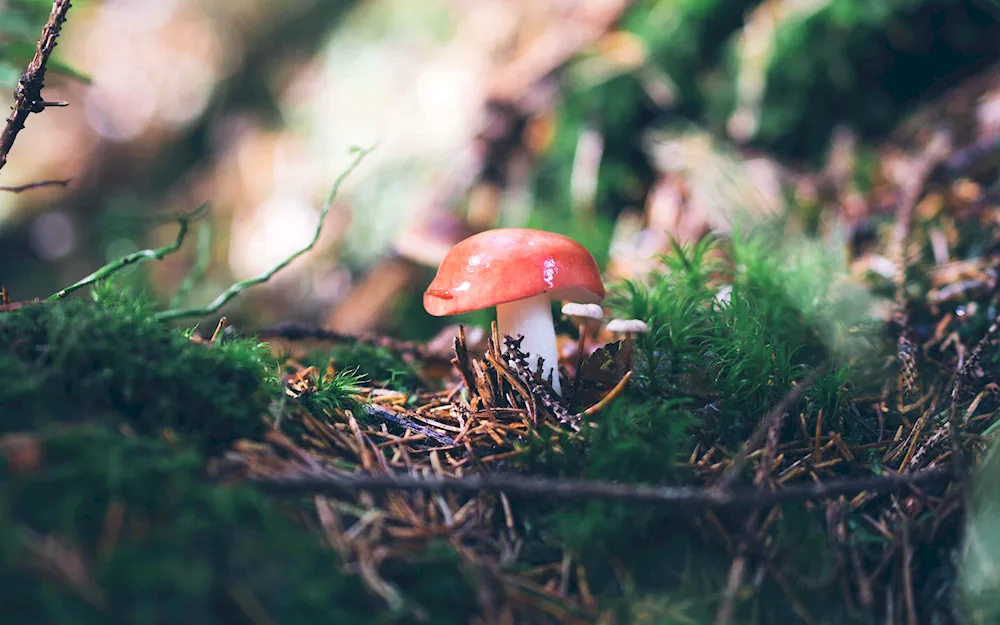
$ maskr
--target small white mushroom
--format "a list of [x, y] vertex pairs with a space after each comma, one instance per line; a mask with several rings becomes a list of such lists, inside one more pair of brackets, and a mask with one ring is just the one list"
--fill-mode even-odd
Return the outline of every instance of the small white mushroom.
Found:
[[633, 351], [632, 338], [634, 334], [642, 334], [650, 332], [647, 324], [641, 320], [637, 319], [613, 319], [606, 326], [607, 331], [616, 334], [625, 334], [623, 348], [627, 362], [631, 363], [632, 355]]
[[617, 334], [626, 334], [627, 336], [634, 334], [649, 333], [649, 326], [641, 320], [637, 319], [613, 319], [606, 326], [607, 331]]
[[586, 344], [588, 337], [595, 337], [600, 328], [600, 324], [604, 317], [604, 311], [601, 305], [571, 302], [563, 305], [561, 311], [563, 315], [577, 321], [579, 328], [577, 347], [576, 362], [574, 367], [575, 377], [573, 388], [575, 393], [579, 380], [579, 373], [586, 351]]
[[587, 335], [592, 336], [596, 333], [604, 316], [604, 310], [599, 304], [586, 304], [570, 302], [563, 305], [561, 311], [563, 315], [572, 319], [579, 324], [581, 336]]
[[562, 314], [570, 317], [574, 317], [594, 319], [602, 319], [604, 315], [604, 310], [599, 304], [585, 304], [569, 302], [564, 305], [561, 310]]

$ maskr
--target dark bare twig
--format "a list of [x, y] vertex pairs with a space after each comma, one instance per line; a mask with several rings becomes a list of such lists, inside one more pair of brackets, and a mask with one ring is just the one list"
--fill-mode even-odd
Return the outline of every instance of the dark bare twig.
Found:
[[902, 568], [904, 599], [908, 625], [917, 625], [918, 621], [916, 603], [912, 576], [913, 554], [912, 544], [910, 540], [909, 527], [910, 520], [904, 517], [902, 524], [903, 559], [901, 564]]
[[66, 103], [45, 102], [41, 93], [44, 83], [47, 62], [57, 42], [56, 41], [71, 4], [70, 0], [54, 0], [51, 12], [37, 45], [34, 57], [19, 80], [12, 112], [6, 120], [6, 126], [0, 134], [0, 170], [6, 164], [8, 154], [19, 132], [24, 128], [27, 117], [32, 113], [39, 113], [49, 106], [64, 106]]
[[955, 381], [951, 394], [951, 404], [949, 410], [948, 421], [948, 425], [951, 442], [954, 465], [960, 467], [965, 466], [964, 453], [962, 448], [961, 433], [958, 421], [957, 406], [958, 399], [962, 390], [962, 384], [960, 378]]
[[57, 186], [66, 187], [70, 182], [69, 178], [62, 180], [43, 180], [16, 186], [0, 186], [0, 192], [20, 193], [25, 191], [52, 186]]
[[[743, 583], [747, 567], [750, 542], [757, 534], [760, 526], [761, 508], [756, 508], [748, 514], [744, 525], [743, 536], [738, 545], [731, 565], [725, 590], [715, 620], [715, 625], [730, 625], [736, 608], [739, 590]], [[770, 475], [771, 466], [774, 460], [780, 432], [780, 428], [783, 417], [795, 400], [789, 395], [760, 424], [758, 432], [764, 432], [764, 440], [756, 443], [763, 443], [763, 448], [753, 483], [756, 488], [763, 489]], [[820, 373], [818, 368], [812, 372], [812, 379], [807, 378], [800, 386], [804, 389], [813, 384]], [[750, 450], [744, 449], [741, 458], [745, 459]], [[730, 484], [737, 474], [730, 475]]]
[[250, 478], [250, 483], [271, 494], [292, 497], [308, 494], [344, 495], [361, 491], [409, 491], [470, 493], [501, 492], [511, 495], [566, 500], [581, 500], [594, 499], [664, 506], [683, 513], [696, 508], [735, 508], [760, 507], [790, 502], [818, 501], [861, 492], [880, 494], [904, 490], [938, 481], [957, 479], [959, 470], [950, 468], [925, 470], [907, 474], [892, 474], [878, 477], [854, 478], [797, 484], [773, 491], [756, 488], [727, 489], [636, 485], [607, 482], [545, 478], [502, 474], [465, 476], [461, 478], [431, 477], [426, 478], [410, 475], [310, 473], [304, 472], [271, 477]]
[[454, 445], [455, 441], [451, 438], [432, 429], [421, 425], [406, 417], [405, 415], [381, 406], [367, 403], [363, 405], [368, 415], [374, 418], [391, 422], [398, 426], [410, 429], [414, 433], [423, 435], [445, 445]]
[[763, 418], [755, 431], [745, 443], [713, 488], [726, 489], [738, 478], [739, 474], [746, 462], [747, 456], [761, 446], [767, 434], [774, 426], [816, 380], [826, 372], [827, 366], [825, 363], [815, 369], [805, 378], [775, 406]]
[[958, 375], [957, 382], [972, 378], [977, 376], [977, 372], [984, 348], [989, 345], [995, 345], [998, 340], [998, 331], [1000, 331], [1000, 316], [998, 316], [990, 326], [972, 351]]
[[[732, 562], [727, 577], [727, 583], [714, 623], [718, 625], [729, 625], [735, 612], [737, 595], [745, 577], [747, 559], [746, 554], [747, 542], [745, 538], [738, 546], [737, 553]], [[755, 530], [758, 513], [754, 511], [747, 523], [746, 530], [748, 534]]]
[[961, 444], [961, 434], [957, 411], [957, 405], [966, 382], [974, 378], [979, 370], [980, 362], [984, 348], [989, 345], [995, 345], [997, 341], [997, 334], [1000, 329], [1000, 317], [997, 317], [977, 344], [962, 367], [958, 372], [953, 382], [950, 394], [951, 404], [949, 409], [948, 422], [949, 432], [951, 439], [954, 463], [963, 467], [965, 462]]

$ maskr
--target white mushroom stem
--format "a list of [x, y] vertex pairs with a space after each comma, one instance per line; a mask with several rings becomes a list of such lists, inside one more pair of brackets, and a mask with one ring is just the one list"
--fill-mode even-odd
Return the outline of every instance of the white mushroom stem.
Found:
[[503, 304], [497, 306], [497, 325], [501, 337], [505, 334], [515, 338], [519, 335], [524, 337], [520, 349], [528, 355], [529, 366], [535, 371], [539, 355], [543, 358], [542, 378], [547, 378], [552, 373], [552, 387], [556, 394], [561, 396], [561, 389], [558, 371], [558, 353], [550, 299], [548, 295], [543, 294]]

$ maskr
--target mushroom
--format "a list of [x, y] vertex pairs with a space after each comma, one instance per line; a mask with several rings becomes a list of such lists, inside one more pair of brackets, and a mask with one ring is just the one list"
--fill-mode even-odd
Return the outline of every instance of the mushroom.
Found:
[[650, 332], [647, 324], [641, 320], [637, 319], [613, 319], [604, 328], [609, 332], [615, 334], [623, 334], [625, 335], [623, 348], [627, 362], [631, 363], [633, 349], [632, 342], [634, 334], [642, 334]]
[[571, 302], [565, 304], [561, 310], [562, 314], [574, 320], [580, 327], [580, 336], [593, 335], [599, 327], [600, 323], [604, 316], [604, 310], [600, 305]]
[[424, 309], [433, 316], [446, 316], [496, 306], [498, 331], [503, 335], [524, 336], [521, 348], [535, 362], [539, 356], [543, 359], [542, 377], [552, 376], [552, 388], [558, 396], [562, 394], [558, 371], [558, 356], [551, 304], [552, 299], [594, 304], [604, 299], [605, 291], [600, 271], [592, 255], [580, 244], [566, 236], [538, 230], [518, 228], [502, 228], [481, 232], [462, 241], [450, 250], [440, 265], [434, 279], [424, 293]]
[[586, 341], [588, 337], [596, 334], [600, 327], [600, 323], [604, 316], [604, 310], [600, 305], [571, 302], [565, 304], [561, 310], [562, 314], [577, 322], [579, 329], [578, 341], [576, 348], [576, 360], [574, 368], [575, 375], [573, 389], [575, 393], [579, 379], [579, 373], [586, 351]]

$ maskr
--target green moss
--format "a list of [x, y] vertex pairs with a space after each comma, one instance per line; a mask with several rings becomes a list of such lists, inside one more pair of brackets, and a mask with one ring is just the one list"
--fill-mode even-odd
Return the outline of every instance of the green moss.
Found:
[[[46, 429], [40, 436], [44, 442], [44, 469], [30, 476], [15, 476], [0, 464], [0, 602], [4, 607], [4, 622], [14, 625], [33, 623], [247, 623], [251, 622], [318, 623], [388, 622], [393, 619], [382, 601], [365, 590], [358, 578], [344, 569], [337, 555], [322, 544], [320, 536], [297, 524], [249, 487], [216, 487], [203, 482], [203, 460], [197, 453], [154, 440], [127, 438], [103, 426]], [[462, 582], [463, 575], [453, 551], [437, 549], [417, 558], [403, 570], [389, 563], [381, 573], [408, 596], [411, 591], [432, 613], [432, 622], [465, 623], [475, 606], [474, 592]], [[25, 549], [24, 536], [57, 536], [84, 558], [86, 578], [102, 599], [96, 606], [87, 601], [68, 584], [31, 567], [40, 560]], [[122, 513], [117, 532], [110, 534], [114, 509]]]
[[[541, 444], [524, 462], [524, 468], [531, 473], [599, 480], [676, 484], [691, 478], [678, 467], [684, 452], [690, 453], [688, 434], [695, 419], [683, 406], [683, 402], [643, 401], [632, 396], [615, 401], [603, 411], [595, 427], [585, 427], [578, 441], [563, 440], [559, 445]], [[652, 508], [638, 509], [634, 507], [596, 502], [580, 506], [558, 504], [535, 509], [540, 516], [538, 527], [541, 534], [556, 537], [572, 550], [597, 557], [622, 556], [638, 546], [634, 540], [648, 538], [651, 526], [665, 522], [662, 513]]]
[[[688, 398], [694, 406], [705, 407], [703, 431], [716, 442], [731, 446], [750, 434], [759, 417], [812, 369], [826, 362], [831, 367], [808, 392], [810, 419], [824, 408], [827, 419], [841, 419], [850, 402], [853, 385], [864, 382], [865, 365], [875, 363], [884, 340], [871, 331], [870, 298], [861, 287], [854, 287], [844, 280], [844, 261], [817, 242], [781, 247], [770, 229], [762, 229], [726, 243], [728, 263], [712, 259], [709, 253], [718, 243], [706, 239], [695, 246], [679, 247], [664, 259], [668, 270], [652, 274], [646, 284], [628, 282], [615, 286], [610, 301], [617, 314], [647, 320], [652, 331], [637, 341], [636, 382], [639, 392], [651, 396]], [[717, 298], [717, 289], [724, 284], [731, 288], [726, 298]]]
[[152, 307], [134, 295], [106, 290], [95, 291], [95, 302], [78, 299], [29, 306], [0, 315], [0, 405], [4, 405], [0, 426], [5, 431], [29, 429], [48, 423], [86, 418], [125, 424], [138, 433], [155, 433], [167, 427], [207, 450], [220, 450], [239, 437], [258, 437], [265, 427], [262, 419], [271, 398], [281, 395], [268, 348], [252, 339], [222, 340], [211, 346], [192, 342], [182, 332], [174, 331], [152, 318]]
[[[0, 386], [0, 432], [29, 431], [43, 442], [44, 468], [31, 475], [14, 475], [0, 458], [0, 598], [7, 623], [111, 623], [388, 622], [411, 622], [414, 607], [428, 613], [432, 622], [465, 623], [479, 606], [455, 549], [443, 544], [414, 549], [406, 560], [387, 560], [379, 574], [397, 589], [403, 602], [395, 612], [369, 590], [325, 545], [320, 532], [292, 520], [305, 514], [316, 525], [310, 506], [277, 506], [249, 487], [219, 487], [204, 481], [205, 454], [221, 453], [235, 438], [259, 438], [265, 429], [262, 417], [272, 400], [282, 396], [270, 350], [251, 339], [218, 339], [214, 344], [198, 343], [154, 320], [147, 302], [102, 286], [95, 290], [92, 302], [75, 299], [26, 307], [0, 316], [0, 373], [9, 383]], [[31, 541], [58, 537], [83, 560], [88, 590], [32, 567], [40, 558], [27, 548]], [[343, 407], [359, 379], [343, 371], [302, 400], [311, 408]], [[399, 380], [398, 364], [386, 351], [371, 354], [348, 350], [342, 358], [376, 358], [372, 373]], [[159, 434], [167, 427], [179, 435], [173, 444]], [[115, 510], [122, 514], [112, 535]]]
[[[697, 484], [688, 460], [697, 444], [703, 453], [716, 444], [732, 452], [752, 433], [767, 410], [789, 393], [794, 384], [823, 362], [831, 366], [795, 407], [812, 424], [822, 409], [826, 426], [851, 440], [871, 441], [870, 415], [856, 415], [853, 406], [858, 387], [872, 384], [858, 378], [866, 363], [876, 363], [880, 338], [865, 327], [870, 315], [864, 293], [842, 286], [844, 261], [816, 240], [780, 246], [774, 230], [768, 227], [728, 241], [705, 239], [693, 246], [677, 246], [664, 259], [667, 268], [643, 281], [614, 284], [609, 302], [615, 316], [644, 319], [652, 331], [635, 339], [634, 379], [624, 394], [595, 416], [595, 428], [585, 426], [576, 440], [564, 435], [556, 445], [539, 441], [520, 461], [527, 472], [628, 483]], [[565, 549], [587, 568], [589, 584], [603, 605], [617, 609], [625, 618], [664, 623], [710, 621], [726, 586], [732, 554], [716, 529], [696, 515], [677, 515], [675, 511], [598, 502], [560, 503], [517, 501], [515, 509], [526, 518], [528, 561], [558, 561]], [[797, 597], [814, 597], [806, 603], [828, 622], [846, 622], [844, 612], [814, 589], [830, 587], [837, 557], [829, 545], [821, 510], [789, 511], [769, 529], [773, 548], [785, 555], [777, 566]], [[798, 618], [782, 587], [768, 576], [757, 590], [753, 604], [740, 604], [740, 619], [757, 610], [762, 623]], [[719, 512], [716, 516], [732, 537], [739, 537], [747, 520], [744, 512]], [[613, 560], [630, 572], [629, 586], [606, 565]], [[788, 419], [782, 440], [798, 437], [797, 424]], [[732, 288], [727, 302], [715, 298], [722, 284]], [[721, 247], [726, 261], [712, 254]], [[814, 577], [815, 587], [804, 582]]]
[[349, 371], [339, 371], [331, 376], [320, 376], [316, 381], [316, 389], [302, 395], [297, 400], [316, 416], [328, 416], [333, 410], [350, 410], [357, 414], [361, 414], [361, 404], [354, 398], [365, 378], [353, 369]]
[[995, 591], [1000, 581], [1000, 534], [997, 530], [1000, 525], [1000, 457], [995, 441], [976, 478], [970, 501], [969, 521], [963, 546], [957, 558], [960, 567], [959, 590], [958, 594], [960, 606], [968, 622], [978, 624], [993, 623], [1000, 619], [1000, 602]]

